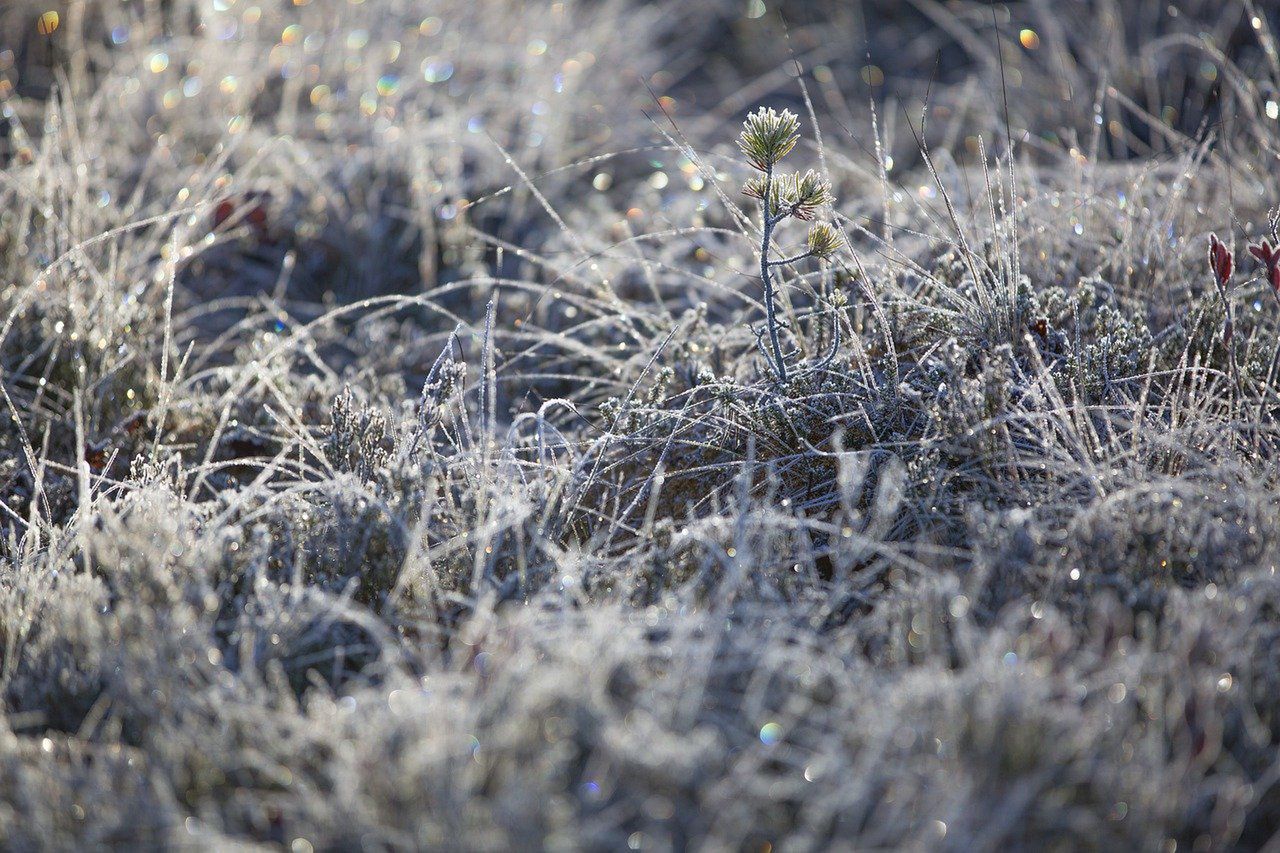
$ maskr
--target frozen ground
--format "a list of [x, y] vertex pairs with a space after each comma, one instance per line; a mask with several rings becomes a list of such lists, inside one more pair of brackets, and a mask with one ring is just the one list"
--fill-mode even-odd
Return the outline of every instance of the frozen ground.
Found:
[[[101, 846], [324, 849], [1245, 849], [1262, 847], [1280, 828], [1280, 303], [1255, 257], [1280, 197], [1280, 18], [1267, 0], [788, 1], [728, 0], [7, 0], [0, 12], [0, 847], [22, 850]], [[788, 382], [771, 372], [759, 260], [760, 204], [740, 191], [753, 172], [733, 142], [758, 104], [798, 113], [803, 137], [785, 164], [830, 181], [833, 200], [812, 212], [838, 235], [832, 256], [773, 267]], [[1236, 261], [1220, 283], [1207, 257], [1212, 231]], [[774, 258], [804, 246], [802, 224], [780, 228]]]

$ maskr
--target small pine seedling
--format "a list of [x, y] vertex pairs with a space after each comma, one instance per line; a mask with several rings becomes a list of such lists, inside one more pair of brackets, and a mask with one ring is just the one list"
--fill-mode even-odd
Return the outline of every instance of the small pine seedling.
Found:
[[[796, 115], [786, 110], [780, 112], [763, 107], [748, 116], [737, 144], [750, 165], [762, 174], [750, 178], [743, 186], [743, 194], [760, 201], [762, 209], [762, 229], [759, 256], [770, 348], [764, 354], [776, 381], [781, 385], [788, 382], [786, 355], [782, 349], [772, 271], [778, 267], [795, 263], [808, 258], [828, 258], [838, 250], [840, 242], [839, 232], [829, 224], [819, 223], [810, 227], [804, 252], [794, 256], [775, 260], [772, 255], [776, 228], [789, 218], [812, 223], [820, 209], [834, 202], [829, 183], [812, 170], [799, 174], [778, 175], [776, 170], [778, 163], [793, 150], [799, 138], [799, 121]], [[756, 337], [763, 353], [761, 334]]]

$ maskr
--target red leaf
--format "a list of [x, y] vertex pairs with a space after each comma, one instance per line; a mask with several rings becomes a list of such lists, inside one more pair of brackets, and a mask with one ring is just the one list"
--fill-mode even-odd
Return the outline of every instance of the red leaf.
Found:
[[1233, 270], [1233, 255], [1219, 240], [1216, 234], [1210, 236], [1209, 262], [1211, 270], [1216, 277], [1219, 284], [1225, 286], [1231, 277]]

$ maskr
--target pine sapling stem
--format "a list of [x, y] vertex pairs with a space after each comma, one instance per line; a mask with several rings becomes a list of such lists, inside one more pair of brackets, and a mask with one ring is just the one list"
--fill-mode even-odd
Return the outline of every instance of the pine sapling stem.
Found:
[[782, 351], [777, 322], [774, 290], [771, 275], [770, 251], [774, 227], [787, 215], [782, 211], [775, 216], [771, 211], [773, 172], [772, 163], [765, 170], [764, 197], [762, 201], [763, 213], [763, 231], [760, 258], [760, 266], [766, 311], [768, 329], [774, 362], [774, 371], [780, 384], [786, 384], [788, 380], [786, 364]]

